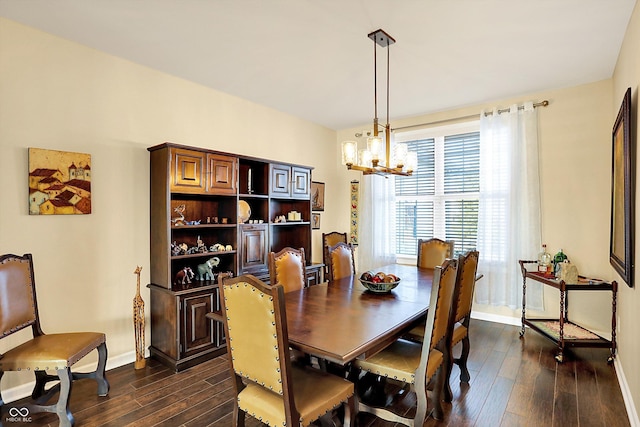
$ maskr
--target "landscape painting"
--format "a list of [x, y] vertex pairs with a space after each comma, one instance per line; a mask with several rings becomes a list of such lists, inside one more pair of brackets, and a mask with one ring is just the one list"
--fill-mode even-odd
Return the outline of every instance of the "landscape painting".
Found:
[[28, 155], [29, 169], [29, 215], [62, 215], [91, 214], [91, 158], [89, 154], [41, 149], [35, 148], [29, 148]]

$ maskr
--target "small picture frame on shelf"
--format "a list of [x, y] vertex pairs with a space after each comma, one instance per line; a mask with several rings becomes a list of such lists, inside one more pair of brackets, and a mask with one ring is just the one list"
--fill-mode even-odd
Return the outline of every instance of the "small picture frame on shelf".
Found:
[[312, 180], [311, 187], [311, 191], [312, 211], [324, 211], [324, 203], [325, 187], [325, 183], [319, 182], [313, 182]]
[[321, 220], [320, 213], [312, 213], [311, 216], [312, 229], [320, 229], [320, 222]]

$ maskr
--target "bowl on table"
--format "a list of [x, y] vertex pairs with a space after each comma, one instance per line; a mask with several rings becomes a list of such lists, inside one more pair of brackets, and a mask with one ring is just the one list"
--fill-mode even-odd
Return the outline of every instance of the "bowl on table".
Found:
[[387, 293], [398, 286], [401, 279], [393, 274], [386, 274], [382, 272], [374, 273], [367, 271], [360, 276], [359, 280], [366, 289], [375, 293]]

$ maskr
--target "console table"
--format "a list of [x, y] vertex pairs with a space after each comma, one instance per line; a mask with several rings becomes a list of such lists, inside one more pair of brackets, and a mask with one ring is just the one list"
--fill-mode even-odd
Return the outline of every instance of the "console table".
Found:
[[[564, 347], [597, 347], [610, 349], [610, 355], [607, 360], [609, 364], [614, 361], [616, 349], [616, 311], [617, 281], [609, 282], [579, 276], [578, 283], [567, 283], [552, 276], [536, 271], [527, 271], [527, 265], [537, 264], [537, 261], [519, 260], [523, 279], [522, 326], [520, 337], [524, 336], [526, 326], [548, 338], [558, 345], [558, 352], [555, 358], [559, 363], [563, 362]], [[602, 337], [568, 320], [568, 291], [610, 291], [612, 295], [612, 307], [611, 340]], [[526, 318], [526, 298], [527, 278], [560, 290], [560, 313], [558, 319], [542, 318]]]

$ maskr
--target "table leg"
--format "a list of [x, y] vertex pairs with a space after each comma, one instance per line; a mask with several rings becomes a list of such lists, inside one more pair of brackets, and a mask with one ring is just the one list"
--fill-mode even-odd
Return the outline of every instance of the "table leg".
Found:
[[521, 339], [524, 335], [525, 331], [525, 322], [526, 300], [526, 278], [523, 273], [523, 290], [522, 303], [522, 307], [521, 328], [520, 335]]
[[559, 351], [555, 358], [559, 363], [563, 363], [564, 338], [564, 324], [565, 320], [566, 312], [565, 290], [561, 288], [560, 291], [560, 305], [559, 328], [559, 338], [558, 342], [559, 346]]
[[617, 298], [617, 282], [613, 280], [612, 285], [612, 323], [611, 344], [610, 355], [607, 360], [607, 364], [612, 364], [614, 360], [616, 352], [616, 320]]

